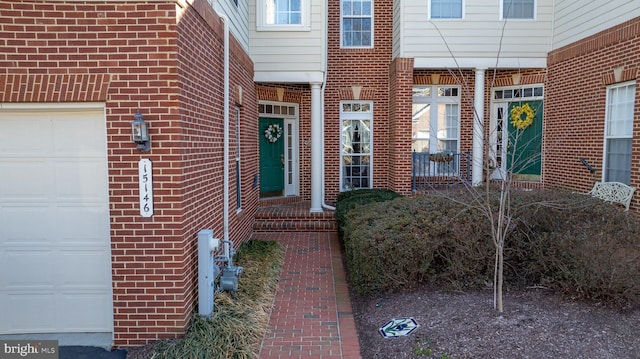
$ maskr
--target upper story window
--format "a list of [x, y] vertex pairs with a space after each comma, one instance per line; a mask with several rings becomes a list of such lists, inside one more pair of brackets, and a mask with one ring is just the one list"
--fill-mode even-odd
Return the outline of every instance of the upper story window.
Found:
[[372, 47], [373, 43], [373, 0], [341, 0], [341, 47]]
[[631, 164], [634, 110], [635, 92], [636, 84], [633, 82], [612, 86], [607, 89], [605, 123], [605, 133], [603, 175], [603, 181], [615, 181], [630, 184], [631, 174]]
[[306, 31], [310, 30], [309, 16], [310, 10], [310, 0], [259, 0], [257, 3], [257, 31]]
[[534, 19], [535, 15], [535, 4], [536, 0], [503, 0], [502, 7], [502, 19]]
[[434, 19], [462, 19], [463, 0], [430, 0], [429, 18]]

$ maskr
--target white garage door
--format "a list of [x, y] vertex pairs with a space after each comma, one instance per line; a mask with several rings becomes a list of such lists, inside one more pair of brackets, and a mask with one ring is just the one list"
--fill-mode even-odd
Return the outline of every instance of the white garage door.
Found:
[[106, 157], [106, 126], [103, 106], [95, 105], [73, 110], [59, 107], [34, 109], [10, 107], [0, 105], [0, 334], [41, 333], [98, 333], [113, 332], [107, 162]]

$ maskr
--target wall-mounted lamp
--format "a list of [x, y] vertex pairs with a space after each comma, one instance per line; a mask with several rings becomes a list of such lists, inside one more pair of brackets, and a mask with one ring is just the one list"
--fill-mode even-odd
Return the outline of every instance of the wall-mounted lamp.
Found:
[[137, 144], [137, 149], [143, 152], [148, 152], [150, 149], [150, 143], [149, 128], [148, 123], [143, 120], [143, 116], [138, 109], [134, 116], [135, 120], [131, 122], [131, 129], [132, 131], [131, 136], [131, 140]]

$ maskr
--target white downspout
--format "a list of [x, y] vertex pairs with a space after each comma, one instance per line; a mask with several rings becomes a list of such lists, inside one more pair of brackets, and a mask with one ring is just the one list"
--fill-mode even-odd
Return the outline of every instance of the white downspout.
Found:
[[325, 147], [324, 130], [325, 132], [325, 113], [324, 109], [325, 89], [327, 83], [328, 59], [328, 0], [325, 0], [324, 4], [325, 8], [324, 15], [325, 13], [325, 24], [324, 28], [325, 46], [323, 53], [324, 67], [323, 82], [321, 88], [321, 131], [321, 142], [322, 144], [321, 149], [322, 153], [321, 158], [322, 174], [321, 172], [322, 180], [322, 196], [321, 194], [322, 207], [329, 210], [335, 210], [335, 207], [328, 205], [325, 201]]
[[228, 19], [226, 15], [214, 8], [215, 11], [224, 23], [224, 83], [223, 90], [224, 94], [223, 113], [224, 126], [223, 155], [223, 243], [223, 255], [228, 259], [230, 255], [229, 240], [229, 141], [229, 90], [229, 28]]

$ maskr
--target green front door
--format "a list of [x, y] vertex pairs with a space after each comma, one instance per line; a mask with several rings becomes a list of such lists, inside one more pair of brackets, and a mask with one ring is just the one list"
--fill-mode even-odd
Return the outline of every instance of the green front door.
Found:
[[284, 132], [284, 119], [260, 118], [259, 123], [260, 153], [260, 191], [261, 197], [279, 196], [283, 195], [284, 185], [284, 145], [285, 141]]
[[[535, 181], [539, 181], [541, 172], [541, 166], [543, 103], [542, 101], [524, 101], [522, 102], [513, 102], [509, 104], [509, 110], [507, 116], [509, 139], [507, 155], [507, 165], [515, 180]], [[534, 113], [533, 122], [527, 127], [523, 129], [517, 129], [512, 123], [512, 110], [518, 106], [523, 106], [527, 103]], [[521, 119], [526, 119], [526, 113], [522, 113]]]

